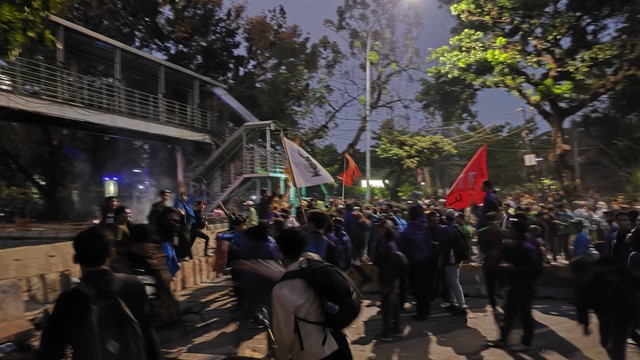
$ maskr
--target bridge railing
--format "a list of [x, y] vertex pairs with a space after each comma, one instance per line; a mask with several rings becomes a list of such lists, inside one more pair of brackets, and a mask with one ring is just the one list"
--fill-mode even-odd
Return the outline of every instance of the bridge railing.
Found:
[[23, 58], [19, 59], [4, 66], [0, 67], [0, 91], [8, 91], [16, 94], [39, 98], [69, 105], [108, 113], [117, 114], [146, 121], [182, 128], [210, 133], [214, 137], [224, 138], [233, 131], [228, 123], [219, 123], [212, 112], [190, 105], [167, 99], [160, 96], [132, 89], [117, 83], [115, 79], [105, 76], [81, 75], [65, 69], [38, 61]]

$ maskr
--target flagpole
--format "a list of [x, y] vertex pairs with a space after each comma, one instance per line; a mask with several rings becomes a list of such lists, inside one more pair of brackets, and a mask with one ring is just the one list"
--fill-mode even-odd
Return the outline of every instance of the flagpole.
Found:
[[304, 207], [302, 203], [302, 200], [299, 189], [297, 185], [296, 178], [288, 151], [287, 145], [285, 139], [283, 132], [282, 128], [280, 134], [282, 143], [283, 143], [284, 148], [285, 156], [289, 165], [289, 168], [291, 172], [291, 176], [294, 187], [295, 188], [298, 199], [303, 216], [304, 217], [305, 225], [307, 224], [307, 218], [306, 213]]
[[[344, 205], [345, 195], [345, 182], [344, 178], [343, 178], [342, 183], [342, 202]], [[345, 176], [346, 176], [346, 165], [347, 159], [345, 154], [343, 161], [343, 177]]]

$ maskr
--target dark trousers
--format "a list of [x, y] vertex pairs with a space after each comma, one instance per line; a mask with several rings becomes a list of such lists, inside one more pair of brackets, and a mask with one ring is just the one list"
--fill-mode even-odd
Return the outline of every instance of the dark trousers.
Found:
[[400, 281], [396, 280], [391, 288], [383, 291], [381, 298], [381, 306], [383, 325], [383, 330], [382, 332], [383, 336], [388, 337], [394, 333], [399, 333], [401, 328], [400, 323], [400, 306], [398, 297], [399, 293]]
[[495, 309], [497, 305], [496, 290], [502, 287], [503, 283], [501, 276], [501, 272], [499, 268], [490, 266], [483, 265], [483, 272], [487, 293], [491, 307]]
[[558, 254], [560, 254], [560, 249], [564, 253], [564, 257], [567, 261], [571, 259], [571, 253], [569, 250], [569, 234], [561, 234], [563, 235], [558, 235], [558, 244], [560, 247], [558, 250]]
[[418, 316], [423, 317], [429, 316], [430, 312], [429, 305], [429, 278], [428, 274], [430, 270], [427, 262], [420, 262], [418, 263], [410, 264], [410, 285], [416, 302], [417, 314]]
[[507, 342], [509, 334], [514, 324], [516, 318], [520, 317], [521, 322], [523, 329], [523, 335], [521, 342], [526, 345], [531, 345], [534, 329], [534, 321], [532, 315], [532, 303], [534, 292], [533, 285], [529, 286], [516, 286], [512, 283], [507, 295], [504, 311], [504, 323], [501, 329], [501, 341]]
[[192, 247], [195, 242], [196, 238], [202, 238], [205, 242], [204, 255], [208, 254], [207, 253], [207, 250], [209, 245], [210, 237], [200, 229], [193, 229], [191, 230], [190, 243], [190, 247]]

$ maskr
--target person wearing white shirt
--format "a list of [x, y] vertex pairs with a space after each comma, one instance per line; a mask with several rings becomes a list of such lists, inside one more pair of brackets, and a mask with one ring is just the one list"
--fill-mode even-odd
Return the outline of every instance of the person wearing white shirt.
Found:
[[[288, 279], [278, 283], [272, 290], [272, 325], [276, 348], [276, 358], [280, 360], [292, 359], [299, 360], [351, 360], [352, 356], [346, 336], [341, 331], [333, 331], [321, 325], [309, 322], [320, 322], [324, 320], [320, 301], [310, 286], [303, 279]], [[306, 245], [306, 239], [304, 233], [297, 229], [287, 228], [280, 233], [277, 242], [283, 255], [283, 263], [288, 271], [300, 268], [301, 257]]]

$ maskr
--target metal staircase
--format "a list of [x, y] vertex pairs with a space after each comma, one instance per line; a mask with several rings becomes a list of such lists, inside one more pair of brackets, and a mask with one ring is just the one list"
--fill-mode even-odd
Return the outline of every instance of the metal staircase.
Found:
[[236, 191], [253, 183], [256, 189], [250, 193], [257, 195], [261, 186], [261, 179], [277, 179], [282, 182], [286, 177], [284, 170], [285, 157], [281, 144], [272, 140], [271, 134], [275, 129], [274, 121], [258, 121], [254, 116], [223, 89], [215, 88], [211, 92], [245, 122], [225, 139], [220, 146], [214, 149], [211, 154], [198, 169], [189, 175], [194, 180], [191, 184], [191, 189], [198, 188], [202, 179], [206, 181], [206, 187], [204, 196], [208, 201], [209, 205], [214, 206], [218, 203], [227, 199]]

